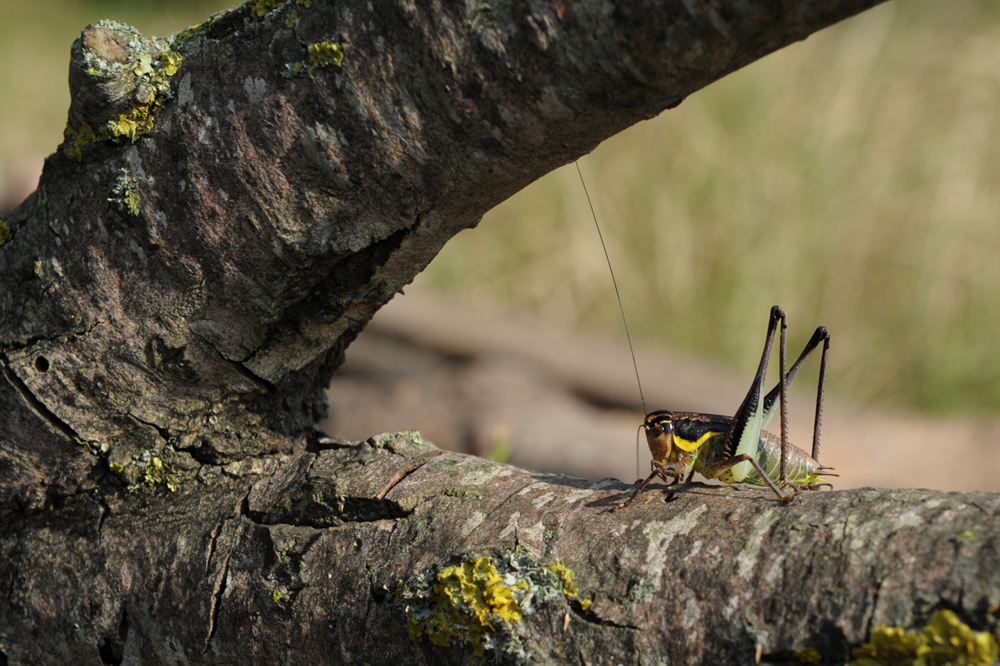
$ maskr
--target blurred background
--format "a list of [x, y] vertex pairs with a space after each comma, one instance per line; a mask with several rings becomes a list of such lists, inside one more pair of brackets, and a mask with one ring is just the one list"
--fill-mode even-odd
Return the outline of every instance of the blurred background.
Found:
[[[789, 315], [789, 354], [794, 356], [820, 323], [833, 333], [822, 459], [842, 472], [838, 487], [921, 485], [946, 489], [1000, 489], [1000, 365], [996, 344], [1000, 311], [1000, 4], [986, 0], [941, 3], [915, 0], [885, 4], [764, 59], [690, 97], [678, 108], [616, 136], [580, 161], [602, 226], [635, 342], [648, 407], [733, 413], [759, 360], [769, 306], [780, 303]], [[385, 308], [354, 346], [331, 389], [330, 433], [360, 439], [383, 430], [418, 429], [435, 443], [536, 468], [599, 477], [635, 478], [634, 433], [642, 414], [614, 291], [576, 170], [570, 165], [543, 178], [490, 213], [479, 228], [457, 236], [412, 287]], [[52, 0], [43, 4], [1, 3], [0, 23], [9, 29], [0, 44], [0, 215], [33, 190], [43, 158], [59, 144], [69, 102], [66, 80], [69, 48], [83, 26], [105, 17], [126, 21], [147, 34], [172, 34], [233, 3], [189, 0], [150, 3]], [[795, 441], [809, 442], [816, 362], [800, 375], [792, 400]]]

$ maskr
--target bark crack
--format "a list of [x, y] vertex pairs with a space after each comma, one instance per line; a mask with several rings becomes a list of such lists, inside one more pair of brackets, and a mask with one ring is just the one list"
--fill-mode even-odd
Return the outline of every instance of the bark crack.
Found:
[[640, 627], [636, 625], [621, 623], [602, 618], [593, 611], [589, 609], [585, 611], [579, 601], [574, 601], [570, 600], [569, 605], [574, 615], [582, 621], [595, 626], [608, 627], [637, 631], [641, 631]]
[[245, 365], [245, 361], [253, 357], [256, 352], [252, 353], [245, 360], [234, 360], [226, 356], [209, 340], [202, 335], [192, 332], [193, 336], [202, 342], [216, 353], [220, 359], [226, 363], [238, 374], [260, 388], [270, 393], [276, 392], [277, 388], [274, 384], [264, 378], [259, 376], [253, 372]]
[[384, 500], [390, 491], [405, 479], [419, 470], [436, 457], [442, 455], [443, 451], [438, 451], [427, 458], [420, 461], [413, 467], [399, 472], [394, 476], [377, 496], [377, 499]]
[[11, 385], [24, 399], [30, 408], [54, 428], [73, 441], [84, 441], [70, 425], [61, 419], [42, 402], [10, 367], [6, 356], [0, 354], [0, 364], [3, 368], [3, 375]]
[[163, 441], [169, 443], [171, 436], [169, 430], [155, 423], [143, 419], [137, 416], [133, 413], [129, 411], [128, 416], [139, 423], [155, 430]]
[[[226, 590], [230, 559], [234, 550], [230, 548], [223, 561], [220, 574], [213, 585], [213, 591], [210, 599], [209, 618], [209, 629], [205, 642], [205, 654], [209, 649], [213, 638], [218, 626], [218, 618], [221, 611], [222, 597]], [[223, 519], [216, 526], [212, 532], [208, 557], [206, 563], [206, 572], [208, 572], [217, 548], [218, 539], [225, 525], [230, 519]], [[249, 490], [240, 502], [240, 508], [236, 518], [245, 517], [249, 501]]]
[[205, 572], [207, 573], [210, 571], [212, 560], [215, 554], [217, 547], [217, 540], [222, 528], [227, 521], [227, 518], [222, 518], [216, 525], [210, 534], [209, 552], [206, 559]]
[[233, 361], [226, 359], [236, 371], [239, 374], [253, 383], [261, 387], [269, 393], [273, 393], [277, 391], [277, 387], [273, 383], [251, 371], [244, 363]]

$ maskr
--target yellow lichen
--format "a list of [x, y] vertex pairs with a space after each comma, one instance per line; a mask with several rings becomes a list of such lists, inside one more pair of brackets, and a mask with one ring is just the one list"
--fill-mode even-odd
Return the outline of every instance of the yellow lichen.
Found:
[[868, 642], [853, 652], [854, 660], [850, 661], [851, 666], [989, 666], [997, 660], [1000, 649], [995, 638], [989, 632], [974, 632], [950, 610], [939, 610], [932, 615], [921, 632], [907, 631], [900, 627], [877, 626], [872, 629]]
[[434, 645], [446, 647], [451, 645], [453, 640], [463, 638], [473, 645], [475, 657], [484, 655], [483, 642], [485, 634], [495, 630], [493, 620], [519, 621], [523, 615], [515, 602], [512, 588], [502, 585], [502, 579], [489, 557], [485, 556], [447, 567], [438, 572], [432, 598], [438, 612], [422, 621], [412, 617], [408, 619], [408, 630], [412, 640], [424, 633]]
[[575, 572], [564, 565], [563, 560], [560, 560], [546, 568], [546, 570], [556, 575], [563, 585], [563, 592], [567, 597], [574, 598], [578, 596], [578, 589], [572, 584], [575, 577]]
[[13, 237], [13, 232], [9, 225], [5, 223], [1, 218], [0, 221], [0, 247], [11, 241]]
[[515, 549], [494, 560], [488, 556], [474, 557], [436, 571], [431, 570], [413, 574], [407, 582], [400, 581], [395, 602], [404, 608], [409, 635], [413, 641], [424, 635], [433, 645], [444, 647], [465, 643], [472, 646], [474, 655], [481, 658], [487, 650], [499, 650], [522, 657], [526, 656], [517, 627], [521, 620], [541, 605], [563, 602], [579, 593], [573, 584], [574, 573], [561, 562], [544, 568], [528, 553]]
[[70, 143], [65, 149], [66, 155], [72, 159], [82, 161], [82, 148], [90, 143], [108, 140], [113, 137], [127, 137], [133, 144], [142, 136], [149, 134], [153, 129], [156, 111], [160, 104], [164, 94], [168, 92], [169, 84], [164, 80], [175, 75], [183, 58], [177, 51], [163, 51], [155, 62], [150, 53], [137, 54], [132, 74], [141, 80], [137, 86], [134, 98], [135, 103], [128, 111], [115, 114], [95, 132], [87, 122], [82, 122], [78, 128], [67, 127], [64, 131], [64, 136]]
[[151, 133], [154, 123], [154, 118], [149, 105], [137, 105], [126, 114], [119, 114], [109, 122], [109, 130], [113, 136], [123, 136], [129, 138], [132, 143], [136, 142], [139, 137]]
[[177, 73], [179, 65], [183, 58], [179, 53], [171, 51], [161, 53], [160, 61], [163, 75], [170, 77]]
[[132, 73], [137, 77], [141, 77], [149, 75], [153, 73], [152, 60], [151, 54], [145, 53], [138, 54], [138, 63]]

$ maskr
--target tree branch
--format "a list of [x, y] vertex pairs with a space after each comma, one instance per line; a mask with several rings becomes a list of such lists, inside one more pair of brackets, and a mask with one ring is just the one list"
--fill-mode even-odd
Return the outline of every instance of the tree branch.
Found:
[[649, 492], [624, 512], [606, 513], [630, 490], [622, 484], [543, 475], [440, 451], [407, 433], [343, 444], [314, 433], [328, 378], [356, 333], [451, 237], [521, 187], [631, 124], [660, 112], [728, 72], [868, 6], [873, 1], [713, 3], [439, 3], [429, 10], [411, 3], [254, 2], [225, 12], [171, 40], [148, 40], [120, 23], [89, 26], [72, 49], [72, 99], [66, 141], [47, 163], [38, 191], [4, 221], [13, 238], [0, 247], [0, 553], [0, 656], [7, 663], [222, 663], [459, 663], [485, 655], [507, 664], [529, 661], [728, 663], [762, 657], [779, 664], [811, 647], [828, 663], [842, 663], [878, 622], [916, 628], [936, 607], [954, 609], [966, 623], [995, 631], [1000, 592], [997, 570], [997, 495], [872, 490], [811, 494], [785, 507], [764, 492], [695, 486]]
[[[47, 562], [51, 566], [6, 574], [3, 649], [10, 663], [54, 663], [70, 653], [81, 663], [368, 663], [465, 663], [478, 651], [500, 662], [604, 662], [749, 663], [757, 653], [768, 663], [792, 663], [795, 650], [815, 650], [826, 663], [844, 663], [876, 622], [921, 626], [932, 609], [947, 607], [979, 626], [989, 626], [1000, 602], [999, 498], [996, 494], [868, 490], [814, 493], [786, 506], [766, 491], [693, 485], [671, 490], [655, 487], [625, 511], [609, 513], [632, 490], [618, 481], [593, 481], [537, 473], [458, 454], [445, 453], [403, 432], [352, 445], [326, 440], [309, 453], [204, 468], [174, 496], [79, 496], [57, 511], [25, 516], [5, 527], [3, 562]], [[513, 618], [496, 604], [480, 620], [434, 588], [452, 565], [478, 562], [508, 577], [480, 590], [513, 590], [521, 616]], [[73, 590], [67, 597], [49, 598], [51, 590]], [[574, 573], [568, 582], [559, 562]]]

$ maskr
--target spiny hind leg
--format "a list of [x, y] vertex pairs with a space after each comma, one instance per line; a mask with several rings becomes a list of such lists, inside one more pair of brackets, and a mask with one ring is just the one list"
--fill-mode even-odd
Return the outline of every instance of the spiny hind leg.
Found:
[[820, 326], [816, 330], [812, 339], [818, 342], [821, 338], [823, 341], [823, 348], [821, 353], [821, 357], [818, 382], [813, 437], [812, 458], [818, 462], [818, 454], [820, 443], [820, 436], [825, 387], [825, 380], [827, 360], [830, 344], [830, 337], [829, 333], [825, 327]]
[[[824, 401], [826, 368], [830, 342], [830, 335], [826, 327], [820, 326], [815, 331], [803, 350], [784, 376], [786, 388], [790, 384], [806, 360], [822, 341], [823, 345], [821, 356], [817, 391], [813, 435], [812, 458], [818, 461], [818, 454], [820, 442], [822, 411]], [[764, 427], [766, 428], [773, 413], [774, 404], [781, 394], [781, 384], [779, 383], [765, 396], [763, 404], [764, 410]]]

